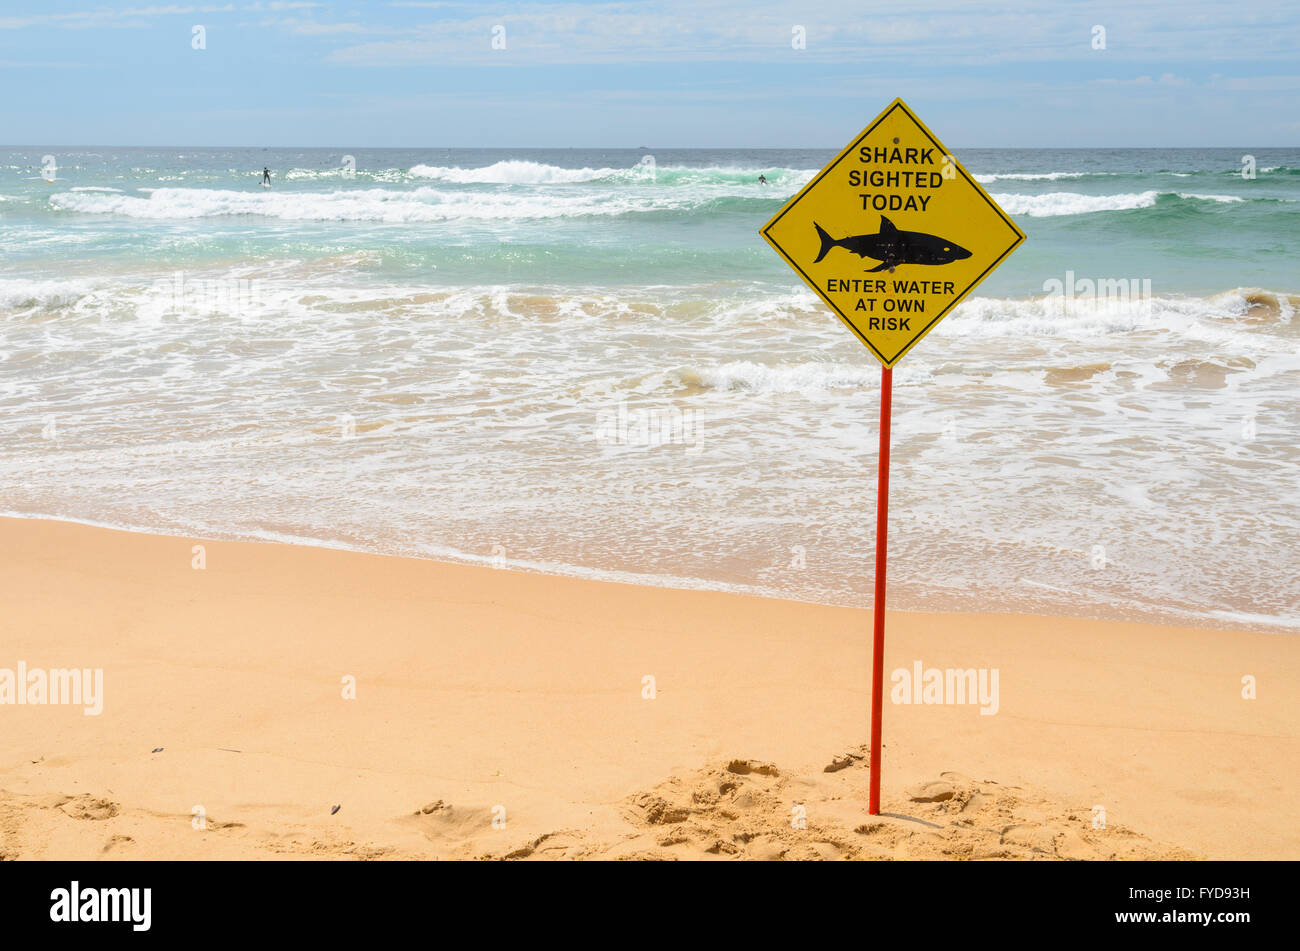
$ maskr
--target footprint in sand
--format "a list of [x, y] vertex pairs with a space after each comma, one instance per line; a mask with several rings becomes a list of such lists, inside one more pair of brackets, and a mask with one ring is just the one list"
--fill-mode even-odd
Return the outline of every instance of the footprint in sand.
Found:
[[691, 810], [680, 806], [675, 806], [661, 797], [646, 792], [637, 798], [635, 805], [641, 812], [641, 817], [644, 822], [653, 825], [674, 824], [683, 822], [691, 816]]
[[108, 853], [116, 848], [123, 847], [134, 843], [134, 839], [130, 836], [124, 835], [114, 835], [110, 837], [101, 850], [101, 853]]
[[503, 855], [502, 859], [513, 860], [532, 858], [555, 859], [568, 857], [569, 852], [581, 852], [581, 844], [577, 834], [569, 832], [556, 832], [543, 834], [530, 842]]
[[485, 829], [490, 827], [494, 815], [492, 807], [486, 804], [474, 805], [454, 805], [439, 799], [430, 801], [407, 816], [402, 817], [401, 821], [415, 825], [428, 839], [444, 843], [472, 843]]
[[907, 794], [911, 801], [924, 803], [943, 802], [952, 799], [956, 793], [953, 786], [946, 782], [940, 781], [934, 781], [926, 783], [919, 784], [908, 789]]
[[102, 821], [115, 817], [120, 811], [118, 804], [104, 799], [98, 799], [86, 794], [82, 794], [75, 797], [69, 797], [57, 806], [61, 811], [71, 818], [83, 820]]

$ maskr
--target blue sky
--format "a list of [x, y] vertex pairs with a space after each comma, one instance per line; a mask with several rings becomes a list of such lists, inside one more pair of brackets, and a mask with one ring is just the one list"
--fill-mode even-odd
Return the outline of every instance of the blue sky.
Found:
[[[1093, 2], [970, 2], [669, 0], [665, 2], [297, 2], [133, 4], [5, 0], [0, 8], [0, 78], [7, 99], [0, 113], [0, 142], [12, 145], [123, 145], [557, 147], [837, 147], [899, 94], [953, 147], [1295, 146], [1300, 136], [1300, 3], [1217, 0]], [[1105, 49], [1093, 49], [1095, 27], [1105, 27]], [[203, 26], [206, 49], [194, 49], [194, 27]], [[796, 27], [802, 30], [806, 47], [795, 50]]]

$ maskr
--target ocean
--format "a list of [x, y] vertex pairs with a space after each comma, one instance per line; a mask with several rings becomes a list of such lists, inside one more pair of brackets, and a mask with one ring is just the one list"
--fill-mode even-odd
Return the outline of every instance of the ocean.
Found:
[[[73, 520], [167, 534], [303, 543], [651, 584], [719, 589], [859, 607], [871, 604], [879, 365], [759, 237], [757, 229], [834, 155], [830, 150], [392, 150], [0, 147], [0, 514]], [[1300, 629], [1300, 149], [957, 150], [958, 157], [1030, 238], [895, 370], [889, 606], [905, 610], [1030, 612], [1291, 631]]]

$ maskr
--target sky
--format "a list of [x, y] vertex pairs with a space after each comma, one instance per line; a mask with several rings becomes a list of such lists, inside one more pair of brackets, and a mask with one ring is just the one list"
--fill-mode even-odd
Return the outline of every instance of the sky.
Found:
[[112, 3], [0, 0], [0, 143], [8, 145], [126, 145], [384, 147], [739, 147], [838, 148], [898, 95], [953, 147], [1080, 147], [1296, 146], [1300, 134], [1300, 2], [1208, 0], [1096, 2], [826, 0], [773, 3], [706, 0], [396, 2]]

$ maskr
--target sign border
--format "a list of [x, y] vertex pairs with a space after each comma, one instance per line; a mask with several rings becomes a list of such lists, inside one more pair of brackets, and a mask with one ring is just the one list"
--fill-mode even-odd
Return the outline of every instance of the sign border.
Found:
[[781, 208], [760, 230], [760, 235], [803, 279], [807, 285], [817, 293], [836, 315], [877, 357], [885, 367], [892, 367], [932, 330], [934, 326], [972, 291], [1014, 250], [1027, 239], [1027, 235], [1016, 225], [953, 155], [953, 164], [965, 179], [1008, 226], [1016, 236], [1016, 240], [983, 271], [964, 291], [959, 294], [942, 310], [905, 346], [891, 359], [886, 357], [851, 322], [807, 274], [780, 246], [768, 232], [815, 186], [870, 135], [876, 127], [896, 110], [901, 108], [931, 142], [938, 152], [946, 156], [950, 155], [933, 134], [900, 97], [896, 97], [876, 118], [870, 125], [843, 149], [806, 185]]

